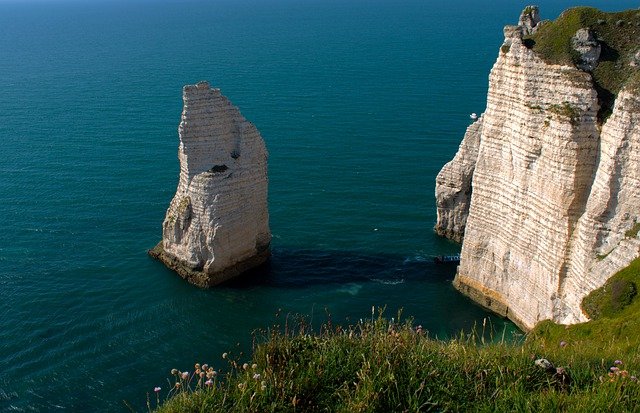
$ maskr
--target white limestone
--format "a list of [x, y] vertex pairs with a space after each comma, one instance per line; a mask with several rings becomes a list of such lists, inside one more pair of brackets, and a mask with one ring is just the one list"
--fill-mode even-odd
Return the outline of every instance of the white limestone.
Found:
[[464, 234], [471, 196], [471, 182], [477, 159], [479, 143], [483, 121], [482, 115], [478, 120], [469, 126], [454, 159], [444, 166], [436, 178], [437, 215], [438, 217], [435, 229], [439, 235], [461, 242]]
[[506, 26], [505, 41], [490, 75], [487, 107], [480, 124], [471, 125], [455, 158], [443, 168], [436, 181], [438, 215], [437, 232], [455, 239], [464, 238], [460, 264], [454, 283], [456, 287], [486, 307], [510, 318], [527, 330], [541, 320], [550, 319], [563, 323], [574, 323], [588, 320], [580, 307], [582, 298], [639, 255], [640, 240], [624, 235], [640, 218], [640, 99], [637, 93], [626, 89], [619, 94], [612, 114], [603, 126], [598, 124], [598, 98], [589, 74], [574, 67], [546, 64], [523, 44], [521, 26]]
[[161, 243], [150, 253], [189, 281], [204, 288], [220, 283], [268, 260], [271, 236], [268, 221], [267, 196], [267, 152], [264, 142], [255, 126], [244, 118], [236, 107], [216, 89], [210, 87], [207, 82], [201, 82], [196, 85], [185, 86], [183, 90], [184, 109], [178, 131], [180, 140], [178, 157], [180, 161], [180, 176], [177, 191], [168, 209], [163, 225], [163, 238]]

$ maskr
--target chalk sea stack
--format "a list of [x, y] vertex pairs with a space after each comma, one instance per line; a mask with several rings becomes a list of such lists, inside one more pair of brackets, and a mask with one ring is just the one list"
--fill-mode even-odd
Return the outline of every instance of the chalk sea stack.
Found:
[[179, 184], [164, 219], [162, 241], [148, 252], [190, 282], [201, 287], [210, 287], [228, 280], [267, 261], [270, 255], [271, 234], [269, 229], [267, 199], [267, 153], [265, 144], [256, 127], [244, 118], [238, 109], [217, 88], [211, 88], [207, 81], [183, 87], [184, 106], [178, 131], [180, 171]]
[[504, 27], [505, 40], [490, 74], [486, 111], [467, 130], [455, 158], [443, 167], [436, 180], [437, 233], [462, 242], [461, 261], [453, 285], [482, 305], [513, 320], [526, 330], [546, 318], [567, 325], [589, 319], [580, 307], [583, 298], [640, 255], [640, 72], [636, 60], [640, 43], [640, 13], [636, 10], [608, 14], [589, 7], [568, 9], [555, 21], [540, 21], [537, 8], [531, 6], [524, 10], [520, 25]]

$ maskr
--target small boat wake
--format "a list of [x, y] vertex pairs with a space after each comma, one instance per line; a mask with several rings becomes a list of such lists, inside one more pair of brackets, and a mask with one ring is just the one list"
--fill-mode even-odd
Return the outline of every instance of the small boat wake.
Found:
[[389, 285], [397, 285], [402, 284], [406, 281], [403, 279], [388, 279], [374, 278], [370, 280], [372, 281], [380, 284]]

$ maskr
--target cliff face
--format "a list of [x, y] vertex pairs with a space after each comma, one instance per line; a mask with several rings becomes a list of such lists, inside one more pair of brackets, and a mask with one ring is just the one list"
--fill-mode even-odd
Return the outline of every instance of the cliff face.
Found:
[[446, 164], [436, 177], [436, 187], [438, 220], [435, 230], [440, 235], [461, 242], [464, 234], [471, 198], [471, 182], [477, 160], [480, 138], [482, 132], [483, 116], [468, 127], [458, 151], [453, 160]]
[[435, 182], [438, 213], [437, 232], [457, 240], [464, 238], [460, 264], [454, 283], [457, 288], [484, 306], [512, 319], [525, 329], [532, 328], [539, 320], [550, 319], [563, 323], [574, 323], [587, 320], [580, 308], [582, 298], [639, 255], [640, 243], [632, 230], [640, 212], [640, 98], [630, 85], [618, 94], [611, 117], [603, 125], [598, 119], [601, 102], [590, 73], [573, 65], [546, 63], [527, 45], [523, 35], [532, 31], [532, 27], [506, 26], [505, 41], [490, 75], [486, 110], [480, 120], [469, 127], [456, 157], [442, 169]]
[[268, 222], [267, 195], [267, 154], [264, 142], [255, 126], [244, 118], [236, 107], [216, 89], [212, 89], [206, 81], [195, 85], [185, 86], [183, 90], [184, 109], [178, 131], [180, 140], [178, 157], [180, 161], [180, 176], [177, 191], [169, 206], [163, 225], [163, 240], [150, 253], [192, 283], [204, 287], [211, 286], [227, 280], [268, 260], [271, 237]]

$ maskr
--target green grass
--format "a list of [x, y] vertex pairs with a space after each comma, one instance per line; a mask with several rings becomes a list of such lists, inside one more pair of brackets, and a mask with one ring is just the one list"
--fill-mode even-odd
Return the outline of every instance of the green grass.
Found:
[[568, 119], [572, 125], [578, 125], [580, 120], [580, 111], [569, 103], [565, 101], [561, 104], [554, 104], [549, 106], [548, 111], [556, 114], [557, 115]]
[[[566, 10], [555, 21], [543, 23], [535, 34], [528, 37], [525, 42], [546, 62], [553, 64], [575, 65], [578, 55], [571, 46], [571, 39], [579, 28], [590, 28], [594, 31], [602, 46], [602, 50], [599, 64], [593, 72], [593, 79], [601, 101], [601, 120], [606, 118], [611, 112], [615, 97], [627, 81], [637, 73], [638, 69], [629, 66], [632, 56], [639, 50], [640, 28], [640, 13], [637, 9], [614, 13], [606, 13], [590, 7], [577, 7]], [[618, 25], [619, 20], [624, 23]]]
[[[171, 391], [150, 399], [149, 408], [161, 413], [176, 412], [404, 412], [429, 411], [526, 412], [553, 411], [570, 412], [639, 411], [640, 385], [635, 377], [640, 373], [640, 301], [635, 294], [616, 293], [616, 283], [636, 283], [640, 274], [640, 258], [587, 298], [584, 305], [595, 320], [583, 324], [564, 326], [547, 321], [541, 323], [523, 339], [506, 338], [488, 326], [479, 326], [475, 332], [447, 340], [435, 340], [408, 320], [402, 323], [379, 316], [349, 327], [324, 326], [318, 333], [302, 322], [286, 331], [277, 328], [264, 332], [250, 359], [243, 361], [227, 354], [215, 368], [199, 366], [191, 373], [173, 372], [169, 385]], [[533, 361], [542, 357], [565, 369], [570, 378], [568, 383], [536, 366]]]
[[625, 232], [625, 237], [630, 238], [636, 238], [640, 229], [640, 222], [635, 222], [632, 228]]
[[[609, 279], [602, 288], [597, 289], [584, 298], [582, 305], [583, 309], [593, 321], [603, 318], [621, 317], [624, 310], [634, 302], [640, 280], [640, 260], [634, 260], [631, 265], [618, 273]], [[640, 315], [640, 304], [635, 303], [636, 308], [631, 310], [632, 313], [638, 312]]]
[[640, 279], [640, 257], [627, 267], [616, 274], [607, 281], [604, 286], [594, 291], [583, 300], [582, 306], [584, 311], [593, 318], [590, 322], [569, 326], [562, 326], [546, 321], [539, 324], [529, 335], [529, 339], [539, 343], [543, 346], [552, 345], [560, 340], [564, 340], [571, 343], [579, 357], [601, 357], [603, 361], [628, 357], [638, 357], [638, 347], [640, 343], [640, 300], [637, 296], [636, 287]]

